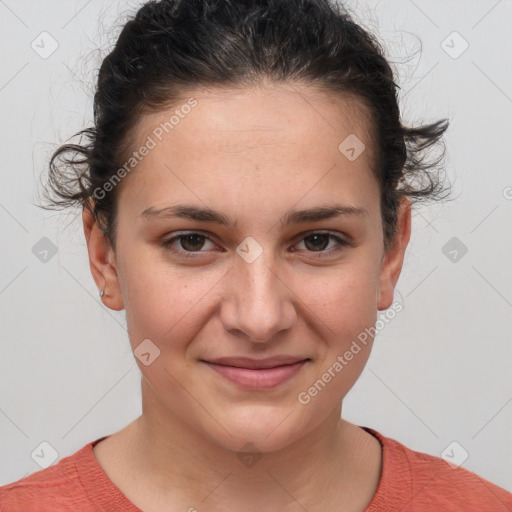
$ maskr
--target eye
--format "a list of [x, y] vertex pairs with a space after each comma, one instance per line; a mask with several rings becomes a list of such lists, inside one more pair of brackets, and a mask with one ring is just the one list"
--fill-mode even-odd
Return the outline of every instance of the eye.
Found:
[[[167, 240], [163, 240], [161, 243], [162, 246], [170, 250], [186, 257], [195, 256], [197, 252], [208, 252], [206, 251], [200, 251], [204, 246], [206, 241], [209, 241], [215, 249], [217, 246], [210, 238], [197, 232], [192, 232], [188, 233], [182, 233]], [[177, 242], [181, 248], [177, 248], [175, 242]]]
[[[213, 249], [220, 247], [215, 243], [209, 237], [198, 232], [190, 232], [188, 233], [181, 233], [161, 242], [161, 246], [174, 252], [181, 256], [188, 257], [197, 257], [198, 253], [207, 252], [202, 250], [206, 242], [210, 242]], [[339, 237], [329, 232], [312, 232], [303, 237], [298, 245], [304, 243], [306, 252], [311, 253], [318, 253], [318, 255], [311, 254], [314, 258], [328, 256], [338, 252], [346, 246], [351, 246], [350, 242]], [[331, 240], [335, 240], [335, 245], [329, 250], [325, 250], [329, 245]]]
[[[305, 236], [298, 245], [304, 243], [307, 253], [319, 253], [318, 255], [312, 254], [313, 257], [323, 257], [331, 255], [340, 251], [346, 246], [351, 246], [350, 242], [339, 237], [329, 232], [314, 232]], [[330, 250], [326, 250], [331, 240], [335, 240], [335, 245]]]

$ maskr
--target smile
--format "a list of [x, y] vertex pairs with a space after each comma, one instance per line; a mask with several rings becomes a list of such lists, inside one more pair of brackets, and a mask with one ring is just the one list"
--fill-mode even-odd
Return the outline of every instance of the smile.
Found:
[[259, 363], [254, 361], [243, 363], [237, 363], [237, 366], [224, 363], [208, 361], [202, 361], [224, 378], [245, 388], [254, 389], [268, 389], [276, 387], [282, 384], [290, 379], [300, 371], [304, 365], [310, 359], [304, 359], [286, 364], [266, 361]]

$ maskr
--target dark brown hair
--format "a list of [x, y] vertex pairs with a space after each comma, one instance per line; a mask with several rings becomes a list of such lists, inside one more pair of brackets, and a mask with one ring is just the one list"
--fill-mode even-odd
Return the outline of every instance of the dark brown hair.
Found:
[[[195, 87], [208, 86], [245, 87], [266, 81], [307, 83], [337, 94], [354, 95], [366, 105], [371, 118], [375, 176], [380, 186], [384, 244], [388, 247], [395, 233], [398, 207], [402, 198], [407, 195], [413, 203], [426, 199], [444, 199], [449, 191], [440, 175], [445, 149], [442, 137], [448, 126], [447, 120], [414, 127], [403, 126], [400, 118], [397, 85], [383, 49], [375, 37], [356, 23], [343, 5], [325, 0], [153, 0], [144, 4], [123, 27], [114, 48], [104, 59], [99, 70], [94, 98], [94, 125], [79, 132], [75, 135], [86, 138], [86, 144], [64, 144], [55, 151], [50, 160], [47, 195], [50, 209], [75, 205], [91, 209], [115, 251], [116, 235], [116, 203], [118, 187], [98, 198], [94, 191], [102, 188], [123, 164], [130, 149], [131, 133], [142, 113], [167, 108]], [[439, 143], [443, 150], [437, 158], [430, 158], [431, 150]]]

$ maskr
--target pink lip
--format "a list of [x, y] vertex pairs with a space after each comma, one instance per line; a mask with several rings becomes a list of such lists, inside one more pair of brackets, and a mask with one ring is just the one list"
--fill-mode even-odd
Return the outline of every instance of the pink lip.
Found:
[[302, 367], [307, 360], [289, 356], [277, 356], [272, 358], [260, 360], [245, 358], [222, 358], [209, 361], [203, 361], [210, 367], [228, 380], [247, 388], [258, 389], [267, 389], [275, 387], [283, 383], [299, 372]]

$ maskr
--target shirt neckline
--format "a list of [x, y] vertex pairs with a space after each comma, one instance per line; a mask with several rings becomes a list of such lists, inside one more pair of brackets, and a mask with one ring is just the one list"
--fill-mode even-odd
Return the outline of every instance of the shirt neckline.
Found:
[[[387, 437], [372, 428], [364, 426], [358, 426], [368, 433], [372, 435], [378, 440], [381, 445], [382, 453], [382, 464], [380, 477], [376, 492], [370, 502], [364, 510], [364, 512], [379, 512], [391, 510], [401, 510], [409, 500], [409, 492], [406, 491], [411, 489], [412, 482], [409, 463], [404, 453], [400, 450], [401, 444], [395, 440]], [[397, 486], [397, 479], [401, 479], [399, 483], [399, 493]]]
[[89, 443], [82, 448], [77, 455], [75, 464], [80, 479], [85, 489], [88, 499], [97, 507], [98, 511], [115, 512], [143, 512], [130, 501], [126, 496], [112, 481], [105, 472], [94, 455], [93, 447], [101, 441], [110, 436], [104, 436]]
[[[93, 446], [110, 436], [103, 436], [85, 445], [77, 454], [75, 462], [77, 471], [80, 479], [85, 488], [89, 500], [95, 504], [99, 511], [118, 512], [143, 512], [130, 501], [127, 497], [110, 479], [98, 462], [93, 451]], [[404, 497], [400, 498], [393, 490], [392, 482], [396, 475], [409, 475], [407, 461], [400, 457], [400, 452], [397, 448], [397, 442], [384, 436], [372, 428], [357, 425], [379, 441], [382, 451], [382, 469], [376, 492], [363, 512], [379, 512], [386, 510], [398, 509], [403, 506]], [[400, 483], [402, 487], [410, 485], [410, 481]], [[403, 471], [404, 466], [407, 472]]]

